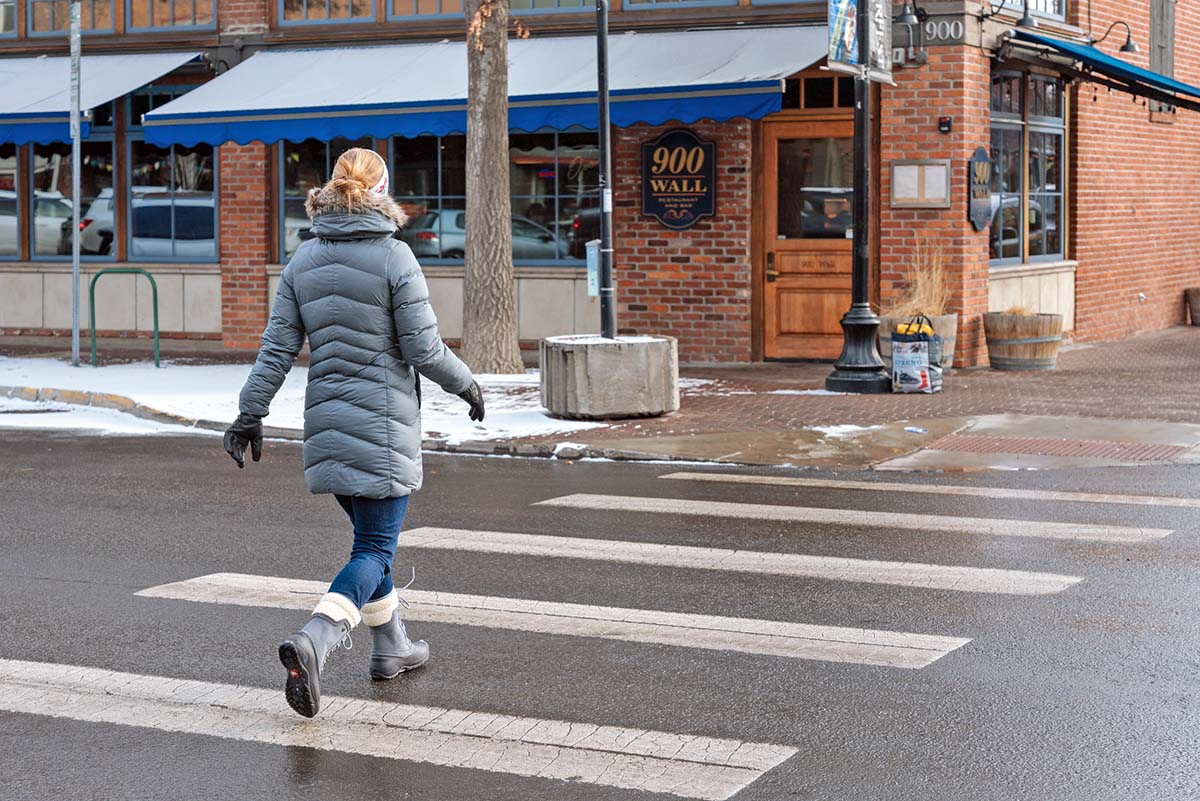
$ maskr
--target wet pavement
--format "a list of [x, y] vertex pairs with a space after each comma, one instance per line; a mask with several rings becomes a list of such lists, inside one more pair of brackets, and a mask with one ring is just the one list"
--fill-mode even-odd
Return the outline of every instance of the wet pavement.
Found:
[[[1145, 502], [1102, 503], [1076, 496], [1036, 501], [1009, 490], [1200, 498], [1198, 465], [1011, 473], [872, 474], [430, 455], [425, 489], [414, 499], [406, 530], [441, 527], [477, 533], [458, 548], [402, 548], [396, 565], [417, 565], [417, 590], [687, 614], [954, 637], [971, 641], [919, 669], [759, 654], [732, 645], [726, 650], [443, 622], [412, 622], [412, 633], [430, 640], [434, 657], [427, 668], [386, 684], [368, 682], [366, 633], [356, 632], [355, 649], [331, 656], [325, 693], [365, 702], [411, 705], [638, 729], [784, 747], [795, 753], [730, 797], [743, 801], [986, 799], [990, 801], [1191, 801], [1200, 773], [1195, 677], [1200, 665], [1199, 509]], [[244, 694], [280, 688], [275, 644], [305, 619], [299, 610], [137, 596], [142, 589], [223, 572], [319, 581], [331, 578], [350, 544], [345, 520], [333, 502], [304, 490], [297, 445], [269, 442], [264, 461], [239, 472], [212, 438], [106, 438], [0, 431], [0, 675], [11, 662], [59, 665], [64, 680], [99, 669], [136, 674], [145, 688], [162, 679], [238, 685]], [[701, 790], [683, 785], [675, 795], [602, 784], [520, 776], [505, 759], [486, 769], [447, 766], [403, 749], [388, 757], [363, 756], [333, 716], [305, 723], [267, 709], [244, 730], [312, 738], [302, 747], [170, 729], [198, 709], [218, 728], [237, 703], [179, 699], [179, 716], [156, 713], [120, 723], [84, 719], [85, 690], [73, 702], [50, 702], [38, 712], [0, 711], [0, 795], [6, 799], [411, 799], [415, 801], [663, 801]], [[905, 585], [858, 578], [757, 572], [730, 562], [704, 569], [620, 561], [605, 546], [612, 544], [759, 554], [833, 560], [907, 565], [918, 573]], [[939, 565], [1005, 572], [1017, 588], [1029, 572], [1082, 579], [1060, 591], [1030, 594], [922, 586], [921, 571]], [[915, 516], [898, 525], [816, 522], [689, 513], [699, 503], [735, 504]], [[597, 546], [572, 558], [483, 550], [491, 531]], [[776, 477], [782, 485], [660, 478], [680, 470]], [[991, 535], [944, 529], [934, 516], [1001, 521]], [[608, 509], [536, 505], [580, 493], [615, 497]], [[788, 485], [789, 478], [881, 481], [877, 488]], [[1089, 540], [1092, 525], [1147, 534], [1128, 542]], [[657, 499], [679, 506], [671, 514], [648, 514], [619, 499]], [[1073, 539], [1042, 536], [1049, 523], [1083, 524]], [[110, 715], [133, 714], [135, 703], [114, 695]], [[921, 492], [922, 486], [964, 487], [955, 496]], [[17, 706], [11, 686], [0, 694], [0, 710]]]

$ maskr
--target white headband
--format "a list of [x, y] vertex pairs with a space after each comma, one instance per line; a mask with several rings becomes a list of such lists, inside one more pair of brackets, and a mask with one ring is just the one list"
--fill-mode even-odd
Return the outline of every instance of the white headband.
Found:
[[382, 195], [387, 194], [389, 182], [389, 174], [386, 164], [384, 164], [382, 175], [380, 179], [371, 189], [371, 193]]

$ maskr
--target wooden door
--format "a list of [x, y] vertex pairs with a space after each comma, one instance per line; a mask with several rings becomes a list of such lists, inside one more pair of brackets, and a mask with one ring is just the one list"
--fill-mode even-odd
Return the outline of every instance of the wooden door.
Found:
[[842, 349], [841, 318], [851, 303], [852, 198], [853, 174], [853, 122], [845, 121], [779, 122], [763, 123], [762, 212], [764, 216], [759, 256], [763, 266], [764, 356], [769, 359], [837, 359]]

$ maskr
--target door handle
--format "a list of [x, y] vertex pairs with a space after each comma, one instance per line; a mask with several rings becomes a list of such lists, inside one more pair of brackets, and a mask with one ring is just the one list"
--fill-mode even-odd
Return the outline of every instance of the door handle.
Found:
[[768, 282], [775, 282], [778, 276], [778, 273], [775, 268], [775, 256], [774, 252], [769, 252], [767, 255], [767, 265], [766, 276]]

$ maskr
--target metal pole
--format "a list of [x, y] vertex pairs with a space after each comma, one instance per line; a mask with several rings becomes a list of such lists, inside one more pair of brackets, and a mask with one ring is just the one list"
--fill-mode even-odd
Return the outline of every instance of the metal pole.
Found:
[[609, 117], [608, 50], [608, 0], [596, 0], [599, 128], [598, 132], [599, 148], [599, 184], [601, 196], [600, 236], [599, 289], [601, 320], [601, 333], [604, 338], [613, 339], [616, 333], [616, 313], [615, 290], [613, 279], [613, 238], [611, 172], [611, 137]]
[[844, 338], [843, 352], [835, 363], [835, 370], [826, 380], [826, 388], [833, 391], [861, 394], [880, 394], [890, 391], [890, 381], [878, 352], [876, 341], [879, 319], [869, 305], [871, 203], [869, 194], [870, 186], [872, 82], [869, 77], [872, 26], [871, 1], [857, 0], [858, 61], [859, 71], [855, 79], [853, 225], [852, 266], [852, 305], [841, 321]]
[[[72, 2], [70, 9], [70, 89], [71, 93], [70, 122], [70, 131], [72, 146], [72, 341], [72, 365], [78, 367], [80, 363], [80, 221], [81, 153], [80, 64], [81, 40], [81, 2]], [[92, 319], [93, 330], [95, 324]]]

